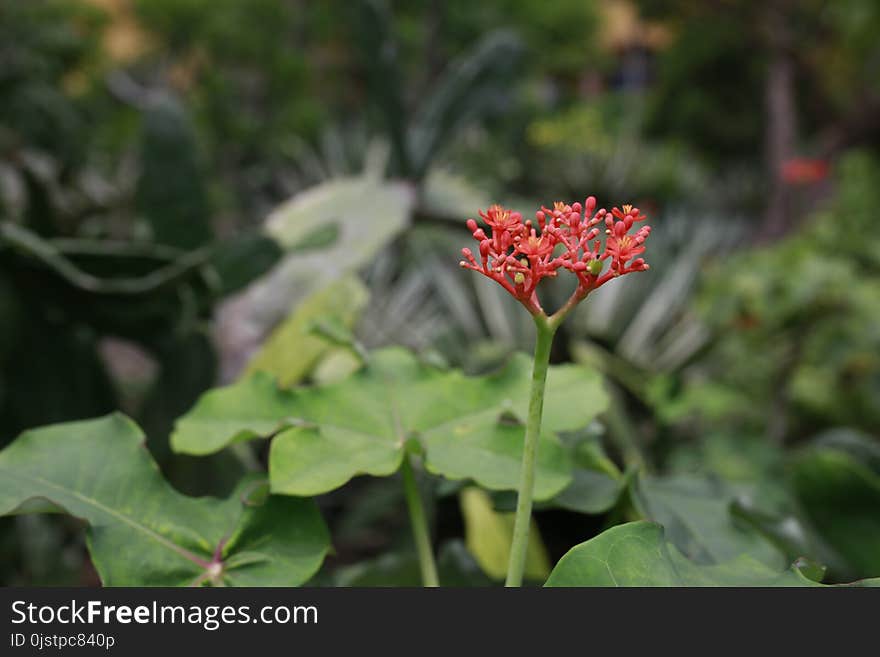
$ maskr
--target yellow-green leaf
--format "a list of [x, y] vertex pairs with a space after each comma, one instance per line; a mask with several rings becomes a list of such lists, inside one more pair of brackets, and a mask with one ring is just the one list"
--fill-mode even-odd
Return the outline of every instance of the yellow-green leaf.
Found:
[[297, 383], [319, 363], [323, 357], [334, 349], [334, 345], [311, 330], [314, 321], [333, 317], [347, 328], [351, 328], [367, 302], [368, 293], [365, 287], [356, 277], [351, 276], [337, 280], [305, 300], [274, 330], [248, 364], [246, 375], [258, 371], [270, 373], [282, 387], [288, 387]]
[[[467, 487], [460, 492], [460, 503], [465, 525], [465, 539], [467, 548], [487, 575], [496, 580], [503, 580], [507, 573], [515, 514], [498, 512], [493, 509], [491, 500], [488, 494], [476, 487]], [[533, 520], [529, 534], [525, 569], [524, 574], [526, 579], [543, 581], [550, 574], [551, 564], [537, 527]]]

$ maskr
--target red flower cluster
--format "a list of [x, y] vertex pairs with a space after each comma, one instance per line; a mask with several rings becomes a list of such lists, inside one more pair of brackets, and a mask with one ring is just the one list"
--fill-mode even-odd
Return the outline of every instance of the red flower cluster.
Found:
[[[596, 210], [596, 198], [588, 197], [583, 206], [577, 202], [571, 205], [557, 202], [551, 210], [544, 207], [536, 213], [537, 228], [531, 220], [523, 221], [521, 214], [495, 204], [479, 215], [489, 230], [489, 234], [473, 219], [468, 219], [467, 226], [479, 244], [480, 263], [469, 248], [463, 249], [462, 267], [475, 270], [498, 282], [533, 314], [544, 313], [536, 293], [536, 287], [542, 279], [556, 276], [560, 267], [569, 270], [577, 277], [578, 285], [570, 302], [576, 303], [609, 280], [626, 273], [646, 270], [650, 267], [638, 255], [645, 251], [644, 243], [650, 232], [650, 226], [643, 226], [630, 235], [633, 225], [646, 219], [637, 208], [627, 205], [608, 212], [604, 209]], [[601, 250], [600, 226], [604, 221], [606, 237], [605, 247]], [[605, 268], [605, 260], [611, 263]]]

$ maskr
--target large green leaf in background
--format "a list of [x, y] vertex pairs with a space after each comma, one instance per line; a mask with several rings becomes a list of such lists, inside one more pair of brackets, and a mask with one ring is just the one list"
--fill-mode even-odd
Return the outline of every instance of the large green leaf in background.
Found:
[[[253, 312], [259, 315], [256, 319], [273, 325], [311, 295], [325, 288], [328, 284], [365, 266], [409, 224], [414, 201], [414, 189], [403, 183], [393, 183], [380, 179], [381, 171], [368, 170], [362, 176], [333, 179], [301, 192], [276, 208], [266, 219], [264, 232], [289, 253], [278, 266], [247, 293]], [[302, 244], [312, 242], [316, 245], [303, 254]], [[330, 241], [321, 237], [330, 233], [334, 236]]]
[[[671, 544], [667, 543], [662, 526], [650, 522], [640, 521], [615, 526], [592, 539], [576, 546], [567, 552], [552, 571], [546, 586], [564, 587], [597, 586], [823, 586], [808, 578], [796, 565], [782, 573], [746, 556], [714, 565], [698, 565], [688, 560]], [[873, 586], [880, 585], [880, 580], [866, 580], [856, 585]]]
[[569, 451], [574, 467], [571, 483], [550, 502], [562, 508], [587, 514], [598, 514], [606, 512], [615, 505], [626, 487], [631, 474], [624, 475], [607, 455], [604, 450], [598, 436], [593, 432], [585, 430], [565, 434], [561, 437], [565, 448]]
[[819, 446], [808, 449], [796, 457], [791, 465], [790, 480], [795, 495], [809, 523], [834, 550], [844, 558], [858, 576], [880, 577], [880, 475], [870, 469], [867, 460], [860, 462], [848, 452], [836, 447]]
[[[173, 450], [198, 455], [214, 452], [235, 441], [277, 433], [270, 450], [270, 479], [273, 492], [296, 495], [314, 495], [337, 488], [357, 474], [390, 475], [396, 471], [412, 438], [422, 447], [427, 470], [452, 479], [471, 479], [491, 490], [517, 489], [519, 480], [525, 416], [528, 404], [530, 362], [526, 356], [517, 353], [502, 371], [485, 377], [465, 377], [460, 371], [440, 369], [421, 362], [407, 350], [391, 348], [374, 352], [363, 369], [341, 382], [290, 391], [279, 390], [268, 377], [257, 374], [233, 385], [206, 393], [189, 413], [179, 420], [171, 439]], [[553, 433], [583, 427], [605, 408], [607, 399], [598, 373], [576, 366], [551, 366], [548, 378], [535, 490], [536, 499], [549, 499], [571, 481], [571, 461]]]
[[678, 475], [666, 477], [641, 476], [631, 484], [634, 497], [645, 517], [665, 526], [668, 539], [687, 557], [699, 563], [711, 564], [724, 562], [742, 555], [746, 555], [771, 567], [780, 568], [785, 565], [784, 554], [751, 527], [741, 526], [730, 510], [735, 498], [734, 491], [724, 483], [693, 475]]
[[331, 230], [336, 238], [327, 242], [323, 255], [336, 265], [326, 273], [345, 273], [362, 265], [385, 244], [408, 225], [415, 193], [407, 184], [383, 181], [379, 176], [381, 172], [368, 171], [363, 176], [334, 179], [320, 184], [298, 194], [275, 209], [266, 220], [265, 231], [285, 249], [291, 250]]
[[122, 415], [114, 414], [98, 419], [54, 425], [25, 432], [0, 454], [0, 515], [39, 509], [32, 506], [41, 499], [89, 523], [88, 542], [92, 560], [105, 586], [171, 586], [206, 583], [212, 581], [229, 585], [290, 586], [302, 584], [318, 570], [329, 547], [329, 535], [313, 501], [294, 498], [252, 495], [258, 483], [247, 485], [226, 500], [187, 497], [176, 492], [161, 477], [158, 468], [143, 445], [144, 437], [136, 425]]
[[[234, 298], [226, 301], [216, 315], [222, 355], [222, 372], [231, 379], [246, 367], [248, 359], [260, 350], [267, 336], [287, 319], [300, 305], [335, 281], [345, 277], [369, 264], [409, 224], [415, 196], [413, 188], [403, 183], [391, 183], [381, 179], [382, 170], [370, 170], [362, 176], [335, 179], [306, 190], [276, 208], [266, 220], [264, 232], [285, 251], [285, 256], [273, 269]], [[311, 247], [303, 253], [304, 244]], [[349, 301], [357, 303], [357, 296]]]

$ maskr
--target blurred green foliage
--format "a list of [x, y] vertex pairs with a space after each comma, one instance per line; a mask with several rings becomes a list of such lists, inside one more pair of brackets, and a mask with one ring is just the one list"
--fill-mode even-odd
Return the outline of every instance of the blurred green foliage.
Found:
[[636, 0], [645, 17], [663, 20], [676, 31], [676, 38], [658, 55], [656, 79], [651, 92], [649, 134], [674, 138], [689, 145], [714, 166], [721, 165], [726, 157], [749, 162], [763, 147], [767, 133], [762, 110], [768, 100], [766, 83], [771, 53], [782, 52], [793, 62], [797, 72], [795, 87], [797, 114], [793, 119], [813, 133], [820, 133], [825, 145], [840, 140], [835, 146], [852, 145], [864, 140], [865, 132], [872, 133], [876, 144], [876, 127], [867, 127], [878, 108], [877, 46], [875, 36], [880, 25], [880, 6], [867, 0], [776, 2], [755, 3], [750, 0], [732, 0], [721, 3], [703, 3], [686, 0]]
[[767, 434], [778, 441], [790, 441], [816, 433], [819, 429], [841, 425], [873, 430], [880, 425], [880, 241], [873, 226], [880, 196], [876, 182], [880, 177], [880, 163], [867, 153], [850, 154], [838, 167], [835, 200], [813, 217], [804, 229], [781, 242], [732, 257], [706, 271], [698, 303], [701, 313], [715, 334], [714, 343], [694, 371], [693, 382], [678, 383], [661, 379], [656, 382], [656, 406], [667, 420], [698, 417], [700, 431], [725, 427], [753, 435]]
[[0, 5], [0, 97], [0, 153], [25, 144], [52, 152], [63, 164], [70, 165], [82, 161], [90, 133], [81, 102], [69, 93], [76, 75], [88, 70], [100, 61], [101, 53], [99, 35], [105, 22], [102, 13], [81, 3], [73, 3], [68, 0], [42, 0], [24, 3], [5, 0]]
[[[185, 493], [227, 492], [244, 470], [266, 468], [266, 450], [231, 449], [204, 461], [171, 454], [167, 438], [173, 424], [208, 387], [261, 364], [289, 385], [337, 380], [357, 365], [344, 346], [323, 344], [301, 318], [336, 289], [349, 289], [327, 307], [342, 307], [358, 348], [403, 343], [428, 361], [486, 374], [533, 340], [528, 318], [503, 294], [457, 269], [465, 217], [498, 200], [531, 214], [538, 204], [596, 194], [603, 205], [636, 202], [652, 217], [651, 274], [602, 289], [565, 327], [554, 348], [553, 361], [586, 363], [606, 376], [611, 405], [587, 434], [562, 437], [576, 467], [573, 486], [540, 506], [535, 518], [552, 563], [573, 544], [623, 521], [649, 517], [666, 525], [665, 539], [691, 560], [709, 567], [743, 552], [773, 567], [805, 556], [827, 568], [828, 582], [880, 574], [876, 559], [877, 433], [880, 422], [880, 245], [872, 222], [880, 199], [878, 33], [880, 5], [869, 0], [713, 3], [634, 1], [636, 23], [620, 25], [601, 1], [443, 0], [135, 0], [103, 11], [87, 0], [0, 0], [0, 446], [29, 426], [99, 415], [121, 407], [144, 427], [150, 449], [172, 483]], [[338, 540], [338, 555], [317, 583], [415, 583], [416, 570], [396, 486], [357, 480], [319, 500]], [[768, 190], [766, 161], [768, 63], [780, 40], [795, 69], [796, 154], [818, 154], [834, 168], [831, 180], [789, 185], [797, 229], [776, 243], [755, 243]], [[22, 515], [0, 519], [0, 582], [93, 584], [77, 520]], [[459, 583], [487, 583], [464, 543], [457, 487], [436, 476], [423, 483], [437, 496], [432, 510], [445, 579]], [[110, 46], [133, 24], [127, 56]], [[554, 281], [547, 298], [565, 298], [564, 281]], [[495, 511], [510, 510], [510, 500], [494, 494]], [[248, 350], [222, 333], [242, 333]], [[348, 287], [327, 287], [345, 274]]]
[[[253, 236], [226, 243], [215, 242], [205, 171], [196, 130], [184, 105], [170, 94], [156, 95], [133, 104], [116, 101], [100, 83], [109, 61], [100, 42], [108, 21], [100, 12], [78, 1], [42, 0], [31, 3], [2, 2], [3, 73], [0, 109], [0, 243], [0, 305], [4, 310], [3, 335], [0, 339], [0, 443], [29, 426], [101, 414], [117, 408], [124, 400], [150, 429], [150, 442], [161, 456], [170, 421], [189, 406], [195, 395], [214, 380], [216, 369], [214, 348], [206, 336], [206, 322], [216, 301], [265, 271], [278, 259], [281, 249], [269, 237]], [[155, 365], [156, 374], [134, 398], [112, 372], [105, 347], [109, 338], [128, 340], [146, 353], [141, 358]]]
[[647, 132], [653, 135], [661, 134], [693, 147], [716, 164], [726, 159], [751, 157], [760, 149], [763, 136], [763, 117], [752, 109], [762, 96], [763, 69], [767, 62], [760, 52], [756, 56], [751, 43], [743, 37], [743, 26], [732, 21], [693, 20], [683, 22], [675, 45], [660, 56], [658, 64], [658, 78], [661, 82], [651, 95], [648, 106]]
[[187, 93], [192, 111], [201, 127], [206, 153], [231, 182], [238, 182], [234, 169], [248, 166], [264, 183], [270, 169], [283, 156], [286, 140], [295, 134], [313, 138], [327, 119], [327, 107], [333, 108], [347, 99], [344, 85], [324, 83], [339, 76], [348, 54], [343, 36], [338, 29], [338, 17], [346, 15], [344, 4], [337, 1], [322, 3], [220, 0], [138, 0], [134, 7], [142, 24], [162, 45], [140, 65], [156, 69], [177, 78], [179, 87]]

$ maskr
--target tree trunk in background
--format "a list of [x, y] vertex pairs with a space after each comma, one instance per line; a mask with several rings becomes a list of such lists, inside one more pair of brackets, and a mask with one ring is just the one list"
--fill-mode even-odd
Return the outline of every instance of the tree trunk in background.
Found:
[[761, 235], [762, 240], [772, 240], [786, 233], [792, 224], [790, 191], [782, 176], [783, 164], [795, 155], [797, 132], [797, 120], [794, 83], [795, 69], [790, 47], [790, 36], [784, 1], [769, 6], [767, 19], [769, 60], [765, 82], [766, 140], [766, 164], [769, 182], [768, 201], [764, 226]]

